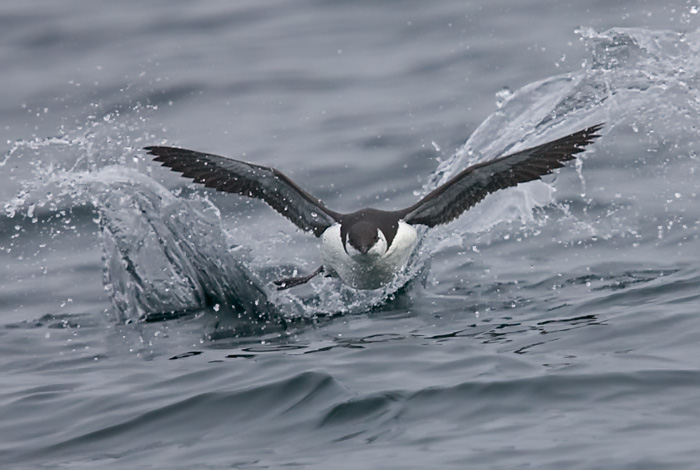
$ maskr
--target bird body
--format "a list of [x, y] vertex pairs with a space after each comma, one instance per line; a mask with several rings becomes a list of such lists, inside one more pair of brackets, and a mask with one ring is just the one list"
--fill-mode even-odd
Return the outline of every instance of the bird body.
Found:
[[[322, 235], [321, 253], [325, 270], [332, 275], [336, 275], [346, 284], [357, 289], [374, 289], [379, 288], [391, 281], [397, 272], [405, 266], [416, 245], [417, 237], [417, 232], [412, 226], [402, 221], [397, 221], [398, 226], [391, 244], [387, 247], [387, 239], [381, 230], [376, 230], [378, 240], [368, 248], [362, 247], [358, 249], [349, 243], [343, 244], [341, 234], [342, 228], [341, 224], [335, 224], [328, 228]], [[360, 222], [361, 228], [371, 230], [369, 225], [364, 227]]]
[[405, 267], [416, 245], [417, 239], [416, 224], [431, 227], [450, 222], [491, 193], [508, 187], [538, 179], [571, 160], [598, 136], [596, 132], [603, 127], [599, 124], [544, 144], [470, 166], [408, 208], [394, 212], [368, 208], [347, 214], [332, 211], [278, 170], [221, 156], [172, 147], [154, 146], [145, 148], [156, 160], [196, 182], [218, 190], [261, 199], [300, 228], [321, 238], [321, 253], [324, 264], [310, 275], [283, 279], [275, 282], [282, 289], [305, 283], [322, 272], [338, 277], [345, 283], [357, 289], [376, 289], [390, 282], [398, 271]]

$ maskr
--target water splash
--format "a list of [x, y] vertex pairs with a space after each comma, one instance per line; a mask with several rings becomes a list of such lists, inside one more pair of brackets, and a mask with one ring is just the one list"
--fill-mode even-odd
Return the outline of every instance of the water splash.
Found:
[[[617, 28], [599, 33], [589, 27], [578, 30], [591, 54], [580, 72], [559, 75], [529, 84], [512, 93], [498, 93], [497, 100], [499, 110], [487, 118], [453, 157], [441, 163], [424, 190], [424, 194], [446, 181], [462, 168], [559, 137], [600, 122], [607, 123], [602, 132], [604, 136], [615, 129], [628, 127], [658, 140], [697, 134], [697, 123], [700, 116], [700, 31], [685, 34], [667, 31], [653, 31], [640, 28]], [[450, 230], [466, 234], [487, 231], [497, 223], [521, 221], [532, 222], [534, 208], [553, 203], [552, 186], [543, 182], [533, 182], [491, 196], [451, 224]], [[595, 144], [583, 158], [596, 154]]]
[[[231, 241], [222, 226], [219, 211], [204, 197], [187, 200], [175, 196], [146, 175], [147, 162], [137, 157], [141, 142], [154, 139], [142, 131], [141, 107], [137, 107], [131, 119], [110, 115], [109, 119], [90, 118], [87, 124], [58, 137], [15, 142], [3, 161], [3, 166], [10, 167], [22, 185], [3, 205], [7, 219], [22, 217], [37, 221], [37, 214], [48, 224], [56, 223], [51, 214], [65, 214], [81, 207], [88, 207], [96, 212], [104, 251], [105, 285], [114, 306], [114, 317], [121, 322], [167, 318], [204, 309], [217, 310], [229, 328], [239, 323], [279, 324], [279, 310], [269, 301], [260, 281], [237, 257]], [[53, 239], [62, 231], [51, 232]]]
[[[121, 115], [90, 119], [84, 129], [55, 138], [17, 143], [0, 163], [4, 167], [20, 168], [15, 179], [25, 182], [4, 204], [5, 213], [9, 218], [85, 205], [95, 208], [103, 235], [106, 281], [119, 320], [143, 319], [162, 312], [186, 312], [219, 305], [231, 306], [231, 315], [267, 322], [284, 317], [314, 317], [368, 311], [386, 304], [420, 278], [432, 256], [460, 243], [471, 234], [487, 232], [496, 225], [510, 222], [539, 223], [536, 209], [554, 202], [552, 183], [535, 182], [494, 194], [447, 227], [421, 232], [422, 240], [407, 269], [385, 288], [375, 291], [355, 291], [330, 278], [314, 281], [304, 293], [270, 291], [259, 278], [266, 267], [256, 261], [243, 261], [237, 254], [230, 234], [222, 227], [220, 214], [206, 199], [196, 195], [189, 200], [176, 197], [146, 175], [146, 163], [137, 157], [137, 149], [156, 138], [139, 131], [144, 121], [129, 125]], [[487, 118], [457, 153], [442, 163], [422, 190], [425, 194], [467, 166], [553, 139], [600, 122], [607, 123], [604, 134], [630, 129], [654, 141], [672, 144], [676, 135], [696, 135], [700, 108], [700, 34], [618, 28], [599, 33], [591, 29], [578, 30], [591, 54], [578, 72], [555, 76], [497, 95], [498, 110]], [[561, 207], [563, 217], [572, 217], [566, 207]], [[588, 226], [581, 233], [595, 233], [595, 227]], [[584, 193], [584, 170], [578, 167]]]
[[262, 323], [277, 321], [278, 309], [269, 302], [260, 282], [237, 257], [221, 223], [221, 217], [217, 208], [205, 199], [185, 200], [174, 196], [152, 180], [139, 173], [112, 166], [81, 180], [81, 184], [88, 185], [93, 204], [99, 211], [106, 256], [105, 282], [117, 310], [124, 319], [147, 319], [170, 312], [178, 314], [210, 307], [218, 311], [220, 306], [226, 306], [229, 313], [249, 322]]

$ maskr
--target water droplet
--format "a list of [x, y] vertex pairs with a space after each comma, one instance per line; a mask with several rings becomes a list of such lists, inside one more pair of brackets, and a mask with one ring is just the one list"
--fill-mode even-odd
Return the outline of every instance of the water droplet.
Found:
[[500, 91], [496, 93], [496, 105], [499, 109], [503, 107], [513, 95], [512, 91], [506, 87]]

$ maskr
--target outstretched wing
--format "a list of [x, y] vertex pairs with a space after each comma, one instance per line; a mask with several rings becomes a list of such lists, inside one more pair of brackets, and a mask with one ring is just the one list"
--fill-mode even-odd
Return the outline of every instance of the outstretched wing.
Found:
[[275, 210], [286, 217], [303, 230], [312, 232], [318, 237], [329, 227], [339, 220], [340, 214], [326, 208], [321, 202], [299, 187], [285, 175], [276, 169], [244, 162], [225, 157], [183, 149], [163, 146], [153, 146], [143, 148], [150, 154], [156, 156], [155, 160], [189, 178], [208, 187], [221, 191], [234, 193], [263, 200]]
[[531, 148], [469, 167], [427, 195], [416, 204], [402, 211], [398, 211], [405, 221], [410, 224], [421, 224], [431, 227], [451, 221], [473, 206], [490, 193], [525, 182], [538, 179], [542, 176], [551, 173], [554, 169], [562, 167], [564, 162], [571, 160], [598, 136], [596, 132], [602, 128], [603, 124], [598, 124], [562, 138]]

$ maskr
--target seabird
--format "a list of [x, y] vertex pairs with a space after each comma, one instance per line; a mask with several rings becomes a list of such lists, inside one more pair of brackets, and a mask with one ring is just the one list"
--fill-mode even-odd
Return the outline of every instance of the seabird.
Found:
[[152, 146], [144, 148], [155, 160], [198, 183], [217, 190], [260, 199], [291, 221], [299, 228], [321, 238], [322, 266], [307, 276], [285, 278], [274, 282], [280, 290], [305, 283], [320, 273], [338, 277], [345, 283], [357, 289], [376, 289], [390, 282], [396, 273], [405, 266], [416, 245], [416, 225], [432, 227], [450, 222], [493, 192], [537, 179], [563, 166], [564, 162], [571, 160], [596, 138], [603, 124], [598, 124], [550, 142], [470, 166], [408, 208], [392, 211], [369, 208], [346, 214], [332, 211], [277, 169], [212, 154], [165, 146]]

